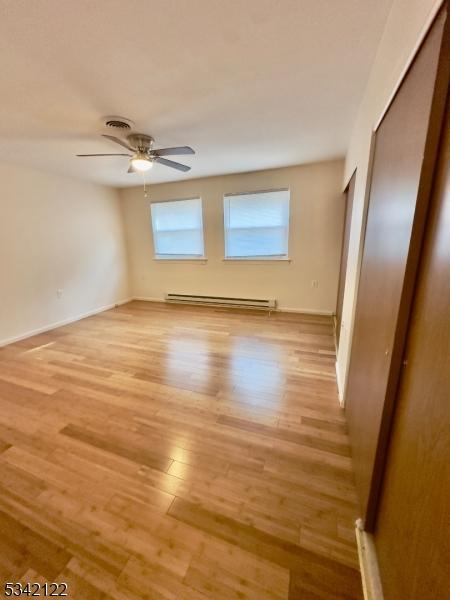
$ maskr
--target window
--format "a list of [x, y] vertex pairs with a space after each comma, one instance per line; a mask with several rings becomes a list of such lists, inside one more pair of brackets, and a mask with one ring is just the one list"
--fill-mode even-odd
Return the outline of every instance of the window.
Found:
[[287, 258], [288, 254], [289, 219], [289, 189], [225, 195], [224, 202], [225, 257], [238, 259], [259, 258], [268, 259]]
[[155, 257], [163, 259], [204, 258], [202, 210], [202, 203], [201, 198], [151, 203], [151, 212]]

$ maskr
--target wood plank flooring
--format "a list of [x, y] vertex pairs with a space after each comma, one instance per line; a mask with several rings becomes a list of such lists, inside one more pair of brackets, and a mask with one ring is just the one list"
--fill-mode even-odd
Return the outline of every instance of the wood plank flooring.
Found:
[[334, 346], [330, 318], [262, 313], [139, 302], [133, 302], [110, 311], [0, 349], [0, 595], [5, 581], [67, 581], [69, 597], [79, 600], [218, 599], [360, 600], [362, 595], [353, 530], [356, 502], [345, 421], [338, 404], [334, 371]]

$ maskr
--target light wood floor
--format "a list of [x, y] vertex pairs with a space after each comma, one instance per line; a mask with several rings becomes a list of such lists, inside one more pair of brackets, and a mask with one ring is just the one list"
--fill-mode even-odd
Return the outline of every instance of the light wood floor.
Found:
[[5, 581], [66, 581], [70, 597], [78, 600], [207, 599], [327, 599], [354, 600], [362, 598], [353, 531], [355, 496], [344, 416], [338, 407], [334, 366], [335, 358], [331, 323], [328, 318], [237, 311], [136, 302], [0, 349], [0, 594]]

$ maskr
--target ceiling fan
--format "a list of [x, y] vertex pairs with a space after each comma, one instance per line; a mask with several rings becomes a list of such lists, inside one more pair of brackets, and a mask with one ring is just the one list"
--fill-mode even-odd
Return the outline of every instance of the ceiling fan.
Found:
[[77, 154], [78, 157], [117, 156], [130, 157], [130, 162], [128, 172], [131, 173], [148, 171], [152, 167], [154, 162], [185, 172], [189, 171], [191, 167], [162, 157], [166, 156], [195, 154], [194, 150], [188, 146], [157, 149], [153, 149], [154, 139], [149, 135], [138, 133], [132, 133], [126, 136], [126, 141], [111, 135], [102, 134], [102, 136], [127, 149], [131, 153], [95, 154]]

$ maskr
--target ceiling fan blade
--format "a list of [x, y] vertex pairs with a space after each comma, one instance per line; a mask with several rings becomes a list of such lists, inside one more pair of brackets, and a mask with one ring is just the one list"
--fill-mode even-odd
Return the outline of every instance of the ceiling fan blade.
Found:
[[175, 147], [169, 148], [157, 149], [151, 152], [152, 155], [157, 156], [180, 155], [196, 154], [195, 152], [191, 147], [187, 146], [180, 147]]
[[124, 141], [114, 136], [109, 135], [105, 134], [102, 134], [102, 137], [104, 137], [120, 145], [130, 151], [135, 152], [135, 149], [130, 146]]
[[190, 171], [191, 167], [169, 160], [156, 156], [155, 161], [166, 166], [185, 172]]
[[109, 156], [123, 156], [130, 157], [133, 155], [122, 153], [110, 153], [106, 154], [78, 154], [75, 156], [80, 157], [90, 157]]

